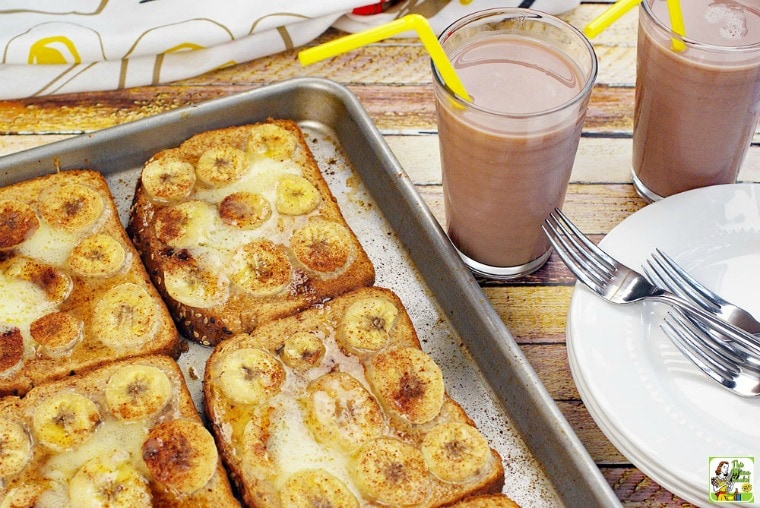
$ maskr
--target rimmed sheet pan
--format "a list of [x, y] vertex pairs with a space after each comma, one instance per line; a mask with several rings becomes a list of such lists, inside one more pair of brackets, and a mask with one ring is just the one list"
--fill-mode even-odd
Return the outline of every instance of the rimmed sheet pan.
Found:
[[[465, 407], [489, 440], [503, 456], [507, 478], [505, 492], [523, 506], [614, 506], [620, 503], [547, 392], [516, 343], [457, 254], [354, 94], [334, 82], [316, 78], [297, 78], [247, 92], [164, 113], [149, 118], [0, 157], [0, 185], [5, 185], [62, 169], [87, 168], [100, 170], [106, 177], [125, 223], [141, 164], [155, 152], [176, 145], [199, 131], [284, 117], [298, 122], [307, 134], [308, 141], [346, 218], [377, 267], [377, 284], [395, 290], [409, 310], [426, 351], [441, 365], [450, 395]], [[200, 381], [209, 349], [192, 344], [179, 360], [197, 404], [201, 404]]]

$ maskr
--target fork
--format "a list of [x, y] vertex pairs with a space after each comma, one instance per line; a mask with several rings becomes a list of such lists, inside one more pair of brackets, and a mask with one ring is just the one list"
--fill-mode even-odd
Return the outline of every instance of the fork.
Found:
[[623, 304], [638, 302], [648, 299], [665, 303], [701, 319], [712, 328], [716, 329], [724, 336], [740, 345], [750, 354], [760, 358], [760, 339], [726, 322], [700, 307], [668, 291], [653, 285], [641, 274], [617, 261], [588, 239], [559, 209], [555, 209], [545, 220], [542, 228], [557, 253], [575, 276], [598, 296], [612, 303]]
[[715, 340], [714, 336], [679, 311], [674, 313], [669, 312], [663, 323], [660, 327], [676, 347], [702, 371], [709, 377], [725, 388], [741, 396], [751, 397], [760, 395], [760, 369], [755, 365], [750, 364], [741, 356], [737, 356], [732, 348], [728, 347], [729, 342], [719, 340]]
[[653, 282], [681, 297], [687, 299], [722, 318], [726, 321], [750, 333], [756, 334], [760, 333], [760, 323], [747, 311], [727, 301], [700, 283], [690, 275], [669, 256], [658, 248], [642, 266], [645, 275]]

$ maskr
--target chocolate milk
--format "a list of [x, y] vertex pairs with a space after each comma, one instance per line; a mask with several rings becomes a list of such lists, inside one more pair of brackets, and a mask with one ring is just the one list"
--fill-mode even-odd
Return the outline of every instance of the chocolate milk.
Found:
[[[651, 200], [699, 187], [735, 181], [757, 125], [760, 107], [760, 5], [749, 9], [750, 1], [736, 2], [729, 0], [690, 0], [681, 2], [686, 34], [686, 51], [674, 51], [670, 36], [652, 20], [652, 15], [670, 28], [666, 0], [647, 0], [649, 9], [641, 8], [638, 41], [636, 96], [634, 114], [633, 163], [634, 181], [640, 194]], [[734, 46], [750, 46], [745, 51], [728, 49]]]
[[454, 244], [466, 257], [491, 267], [519, 267], [549, 254], [549, 244], [541, 229], [542, 222], [554, 208], [562, 205], [578, 144], [592, 78], [585, 75], [571, 59], [546, 44], [531, 38], [515, 35], [490, 35], [467, 43], [448, 55], [476, 108], [452, 104], [440, 86], [436, 88], [439, 134], [443, 173], [444, 197], [447, 232]]

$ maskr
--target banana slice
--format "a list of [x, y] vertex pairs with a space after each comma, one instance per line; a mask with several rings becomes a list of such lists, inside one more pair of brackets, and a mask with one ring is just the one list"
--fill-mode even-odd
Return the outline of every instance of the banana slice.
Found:
[[61, 392], [42, 401], [35, 410], [32, 419], [32, 426], [35, 436], [39, 442], [56, 451], [63, 451], [75, 448], [87, 440], [93, 433], [101, 421], [101, 415], [95, 402], [83, 395], [71, 392]]
[[160, 322], [160, 316], [158, 304], [145, 289], [136, 284], [127, 282], [113, 287], [100, 296], [94, 307], [92, 318], [92, 325], [93, 335], [105, 344], [111, 347], [118, 348], [136, 347], [150, 340], [157, 332]]
[[158, 368], [153, 366], [135, 364], [122, 366], [110, 376], [104, 391], [106, 403], [113, 414], [117, 417], [124, 420], [132, 420], [154, 416], [166, 406], [173, 394], [173, 384], [165, 372]]
[[365, 498], [385, 504], [396, 506], [405, 506], [419, 504], [427, 500], [430, 494], [430, 476], [421, 453], [417, 448], [398, 439], [390, 437], [380, 437], [366, 443], [359, 449], [354, 458], [351, 471], [355, 483]]
[[353, 251], [353, 244], [351, 235], [347, 228], [341, 224], [321, 219], [317, 219], [309, 222], [294, 231], [291, 240], [291, 248], [297, 259], [307, 268], [316, 272], [327, 273], [335, 272], [346, 265]]
[[333, 475], [323, 470], [317, 469], [297, 471], [289, 477], [280, 491], [280, 499], [283, 506], [291, 508], [310, 508], [319, 507], [342, 508], [359, 508], [359, 502], [343, 482]]
[[180, 200], [190, 195], [196, 183], [196, 176], [195, 169], [190, 163], [174, 159], [161, 159], [149, 161], [144, 167], [141, 174], [142, 186], [151, 198], [160, 202], [170, 202]]
[[261, 349], [251, 348], [241, 348], [225, 354], [221, 359], [222, 363], [219, 370], [219, 380], [220, 386], [225, 395], [233, 402], [244, 404], [260, 404], [277, 394], [285, 380], [285, 371], [281, 363], [271, 354]]
[[5, 418], [0, 418], [0, 480], [10, 477], [22, 471], [29, 461], [31, 457], [32, 444], [26, 431], [21, 424]]
[[289, 367], [298, 370], [304, 370], [313, 368], [319, 365], [326, 352], [325, 344], [314, 333], [306, 331], [300, 331], [288, 337], [285, 342], [280, 353], [283, 363]]
[[65, 273], [50, 265], [28, 258], [19, 257], [14, 259], [7, 268], [5, 273], [7, 277], [25, 281], [33, 283], [43, 291], [47, 299], [52, 303], [58, 305], [64, 302], [70, 295], [74, 285], [72, 279]]
[[225, 146], [223, 147], [211, 148], [202, 153], [196, 165], [196, 173], [199, 179], [208, 185], [215, 187], [221, 187], [236, 181], [248, 170], [246, 153], [234, 147]]
[[128, 460], [130, 455], [114, 451], [109, 454], [90, 459], [81, 466], [70, 480], [68, 492], [72, 506], [86, 508], [129, 508], [143, 506], [151, 506], [151, 497], [147, 481]]
[[285, 289], [290, 281], [292, 269], [286, 253], [282, 248], [267, 240], [247, 243], [237, 250], [233, 257], [230, 278], [234, 283], [248, 293], [255, 296], [269, 296], [279, 293]]
[[261, 195], [257, 193], [247, 192], [236, 192], [225, 197], [219, 205], [219, 214], [223, 222], [228, 225], [245, 230], [249, 230], [256, 229], [268, 220], [272, 214], [272, 210], [268, 201]]
[[293, 133], [275, 124], [263, 124], [252, 127], [246, 147], [246, 153], [252, 159], [268, 158], [281, 161], [290, 159], [295, 149], [297, 142], [296, 138]]
[[350, 452], [365, 442], [382, 434], [385, 429], [385, 421], [383, 413], [378, 403], [357, 379], [347, 373], [333, 372], [321, 376], [308, 385], [306, 404], [307, 413], [306, 422], [318, 440], [338, 450]]
[[354, 354], [359, 354], [363, 352], [375, 352], [384, 348], [390, 340], [390, 332], [399, 314], [399, 310], [393, 302], [383, 298], [372, 297], [362, 299], [351, 304], [345, 311], [337, 329], [337, 338], [341, 345]]
[[95, 190], [85, 185], [70, 183], [50, 188], [44, 191], [40, 198], [40, 212], [44, 220], [54, 228], [71, 233], [77, 233], [90, 227], [96, 223], [105, 210], [105, 204], [99, 193]]
[[158, 424], [152, 428], [142, 447], [142, 457], [153, 479], [168, 489], [182, 496], [192, 494], [206, 485], [214, 474], [218, 464], [218, 453], [212, 435], [199, 423], [188, 420], [172, 420]]
[[172, 263], [165, 268], [164, 281], [166, 291], [176, 300], [191, 307], [202, 308], [209, 308], [224, 304], [228, 299], [230, 292], [230, 283], [228, 278], [223, 274], [194, 259], [189, 259], [185, 261], [179, 261]]
[[449, 422], [434, 426], [425, 436], [421, 445], [420, 449], [426, 463], [431, 472], [442, 481], [452, 483], [460, 483], [478, 477], [487, 465], [491, 455], [488, 443], [484, 436], [473, 426], [460, 422]]
[[67, 312], [57, 311], [44, 315], [30, 324], [30, 332], [32, 339], [40, 345], [39, 352], [44, 356], [51, 358], [57, 358], [67, 353], [83, 339], [84, 322]]
[[22, 243], [27, 239], [32, 236], [39, 226], [39, 220], [31, 207], [21, 201], [13, 200], [0, 201], [0, 250], [14, 247]]
[[373, 391], [386, 411], [390, 414], [406, 420], [413, 424], [421, 424], [429, 422], [438, 415], [443, 404], [445, 390], [442, 373], [437, 364], [424, 351], [411, 347], [396, 347], [379, 353], [370, 360], [367, 371], [367, 378]]
[[[44, 493], [47, 497], [57, 486], [60, 491], [60, 484], [55, 484], [48, 480], [41, 480], [30, 483], [25, 483], [12, 488], [8, 490], [5, 496], [0, 502], [0, 508], [33, 508], [49, 506], [55, 506], [51, 503], [46, 505], [40, 501]], [[65, 501], [65, 496], [62, 503], [58, 505], [64, 505]]]
[[304, 215], [310, 213], [319, 206], [321, 199], [319, 192], [315, 186], [307, 179], [296, 175], [285, 175], [280, 179], [276, 189], [276, 199], [275, 204], [279, 213], [287, 215]]
[[24, 352], [24, 341], [20, 330], [16, 327], [0, 332], [0, 378], [8, 377], [14, 374], [23, 366]]
[[158, 239], [170, 246], [178, 249], [187, 248], [208, 243], [207, 233], [213, 229], [217, 213], [213, 206], [203, 201], [192, 200], [159, 210], [155, 215], [154, 228]]
[[72, 251], [68, 260], [69, 267], [77, 273], [84, 276], [99, 277], [108, 277], [114, 275], [124, 266], [127, 256], [125, 249], [119, 241], [107, 234], [96, 234], [84, 238]]

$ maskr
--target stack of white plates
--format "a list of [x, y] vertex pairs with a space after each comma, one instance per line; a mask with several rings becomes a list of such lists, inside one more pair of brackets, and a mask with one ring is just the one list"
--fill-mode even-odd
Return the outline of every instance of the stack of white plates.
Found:
[[[659, 484], [688, 501], [707, 506], [711, 479], [715, 473], [709, 466], [710, 457], [754, 457], [756, 466], [746, 463], [747, 470], [755, 469], [751, 480], [755, 503], [737, 506], [757, 506], [760, 489], [754, 476], [760, 474], [760, 398], [741, 398], [710, 380], [675, 348], [659, 327], [668, 308], [662, 304], [651, 303], [616, 305], [605, 302], [578, 283], [573, 295], [568, 316], [567, 342], [569, 361], [574, 379], [582, 398], [594, 420], [614, 445], [635, 465]], [[712, 187], [686, 192], [649, 205], [630, 216], [606, 235], [600, 245], [615, 258], [637, 270], [656, 248], [662, 249], [704, 284], [729, 300], [760, 316], [760, 185], [738, 184]]]

